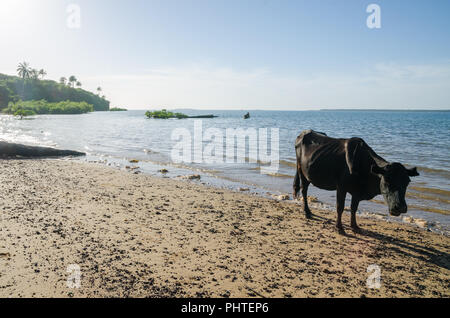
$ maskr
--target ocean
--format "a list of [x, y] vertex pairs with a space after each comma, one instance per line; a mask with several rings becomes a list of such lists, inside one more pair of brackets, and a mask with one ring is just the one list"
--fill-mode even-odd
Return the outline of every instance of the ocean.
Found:
[[[248, 111], [193, 110], [178, 110], [192, 116], [210, 114], [220, 116], [213, 119], [158, 120], [145, 118], [145, 111], [111, 112], [99, 112], [81, 115], [47, 115], [21, 120], [5, 115], [0, 115], [0, 140], [33, 145], [49, 146], [86, 152], [89, 156], [80, 160], [97, 161], [124, 166], [132, 159], [139, 160], [142, 171], [150, 174], [161, 175], [158, 170], [164, 166], [172, 177], [193, 172], [202, 174], [206, 183], [238, 189], [244, 187], [263, 193], [292, 193], [292, 184], [295, 173], [295, 140], [301, 131], [311, 129], [339, 138], [361, 137], [381, 156], [390, 162], [400, 162], [409, 167], [418, 167], [421, 176], [413, 179], [406, 196], [410, 215], [450, 226], [450, 112], [424, 111], [250, 111], [251, 118], [247, 120], [242, 119]], [[279, 168], [267, 174], [262, 173], [261, 168], [267, 167], [267, 162], [251, 151], [251, 146], [247, 145], [245, 150], [236, 143], [233, 147], [238, 148], [238, 157], [246, 162], [227, 162], [225, 155], [229, 150], [225, 140], [223, 150], [223, 160], [190, 162], [174, 162], [173, 152], [181, 143], [172, 135], [178, 131], [190, 132], [192, 143], [191, 160], [195, 159], [195, 152], [200, 147], [204, 151], [211, 143], [203, 135], [212, 129], [226, 136], [227, 130], [236, 129], [254, 129], [261, 139], [260, 129], [266, 130], [268, 135], [267, 145], [270, 151], [274, 128], [278, 130]], [[359, 210], [387, 214], [387, 207], [380, 196], [373, 201], [362, 203]], [[310, 193], [331, 207], [335, 205], [335, 193], [324, 191], [311, 187]], [[193, 140], [200, 122], [203, 140]]]

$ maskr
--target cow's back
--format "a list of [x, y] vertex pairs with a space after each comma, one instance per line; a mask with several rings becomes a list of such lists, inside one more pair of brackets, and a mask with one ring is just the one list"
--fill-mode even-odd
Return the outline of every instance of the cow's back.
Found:
[[335, 190], [341, 176], [345, 171], [346, 167], [345, 156], [345, 140], [341, 139], [337, 139], [326, 136], [326, 134], [316, 132], [312, 130], [307, 130], [300, 134], [296, 141], [296, 149], [298, 165], [302, 173], [307, 180], [317, 187], [328, 190]]

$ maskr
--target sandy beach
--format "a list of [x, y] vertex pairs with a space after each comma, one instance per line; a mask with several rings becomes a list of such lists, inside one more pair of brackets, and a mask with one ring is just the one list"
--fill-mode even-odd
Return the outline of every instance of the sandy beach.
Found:
[[[349, 227], [349, 214], [343, 218], [348, 236], [339, 236], [335, 228], [335, 212], [314, 210], [315, 219], [305, 220], [300, 204], [263, 198], [248, 194], [206, 187], [191, 181], [152, 177], [93, 164], [59, 160], [0, 160], [0, 216], [1, 220], [0, 263], [0, 297], [450, 297], [450, 238], [407, 225], [359, 218], [359, 223], [365, 232], [353, 235]], [[374, 263], [381, 269], [381, 289], [368, 289], [366, 282], [370, 274], [366, 269]], [[72, 289], [67, 287], [68, 267], [73, 264], [79, 265], [81, 272], [81, 287]]]

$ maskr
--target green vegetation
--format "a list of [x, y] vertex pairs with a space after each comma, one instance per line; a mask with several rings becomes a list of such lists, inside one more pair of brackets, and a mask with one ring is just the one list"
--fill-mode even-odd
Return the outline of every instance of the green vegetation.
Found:
[[14, 103], [10, 102], [7, 108], [2, 110], [5, 113], [23, 117], [37, 114], [39, 115], [48, 114], [81, 114], [91, 112], [95, 111], [94, 110], [93, 106], [85, 102], [78, 102], [66, 101], [55, 103], [50, 103], [44, 100], [38, 101], [21, 101]]
[[20, 109], [18, 110], [14, 113], [14, 116], [20, 116], [21, 120], [24, 117], [36, 115], [36, 113], [35, 112], [31, 110]]
[[[11, 76], [0, 74], [0, 110], [8, 107], [11, 102], [16, 103], [20, 101], [35, 101], [46, 100], [49, 104], [70, 101], [80, 103], [84, 102], [93, 106], [94, 111], [108, 111], [110, 102], [105, 99], [105, 96], [100, 96], [94, 93], [81, 89], [81, 84], [74, 75], [68, 78], [62, 77], [59, 82], [48, 80], [42, 80], [47, 75], [44, 69], [39, 70], [31, 68], [28, 63], [24, 62], [19, 64], [17, 71], [19, 76]], [[98, 93], [102, 92], [100, 87]]]
[[180, 113], [175, 113], [168, 111], [165, 109], [164, 109], [160, 111], [155, 111], [153, 112], [147, 111], [145, 115], [149, 118], [160, 119], [167, 119], [174, 118], [183, 119], [188, 118], [188, 116], [184, 114]]
[[111, 108], [110, 111], [113, 112], [117, 112], [128, 111], [127, 109], [115, 107], [113, 108]]

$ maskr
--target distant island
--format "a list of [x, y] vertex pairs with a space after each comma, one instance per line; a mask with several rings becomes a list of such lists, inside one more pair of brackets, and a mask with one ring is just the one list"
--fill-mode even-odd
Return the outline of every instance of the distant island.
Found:
[[123, 108], [113, 107], [115, 108], [111, 108], [110, 111], [113, 112], [124, 112], [128, 111], [127, 109]]
[[154, 111], [152, 112], [148, 111], [144, 114], [149, 118], [156, 119], [170, 119], [174, 118], [181, 119], [188, 118], [188, 116], [182, 113], [174, 113], [165, 109], [164, 109], [160, 111]]
[[102, 91], [101, 87], [97, 87], [97, 94], [81, 89], [82, 83], [73, 75], [67, 78], [63, 77], [58, 82], [44, 79], [47, 73], [44, 69], [39, 70], [31, 68], [28, 63], [24, 62], [19, 64], [17, 70], [19, 76], [11, 76], [0, 73], [0, 109], [3, 113], [12, 114], [19, 113], [23, 115], [42, 114], [77, 114], [95, 111], [109, 111], [110, 103], [105, 96], [99, 96]]
[[181, 113], [175, 113], [164, 109], [160, 111], [154, 111], [152, 112], [148, 111], [144, 114], [149, 118], [154, 119], [172, 119], [176, 118], [177, 119], [198, 118], [198, 119], [205, 118], [215, 118], [219, 116], [210, 115], [192, 116], [191, 116]]

